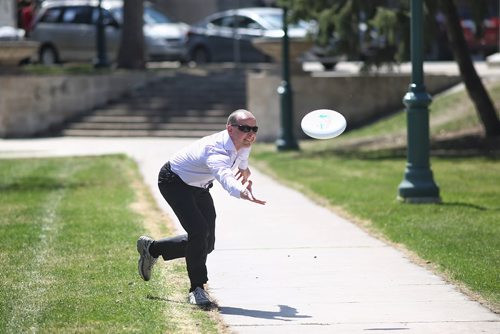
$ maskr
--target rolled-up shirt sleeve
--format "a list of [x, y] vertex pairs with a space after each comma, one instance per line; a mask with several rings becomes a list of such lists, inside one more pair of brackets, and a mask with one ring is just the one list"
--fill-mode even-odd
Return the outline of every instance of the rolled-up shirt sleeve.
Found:
[[241, 153], [238, 154], [238, 158], [239, 162], [237, 166], [239, 169], [246, 170], [248, 167], [248, 160], [250, 152], [250, 148], [243, 148], [245, 149], [241, 149]]
[[[227, 192], [233, 197], [240, 198], [240, 194], [245, 190], [245, 186], [241, 182], [237, 180], [232, 169], [233, 165], [232, 158], [223, 150], [212, 146], [208, 146], [206, 154], [206, 163], [212, 174]], [[248, 153], [245, 159], [243, 154], [240, 158], [244, 158], [239, 162], [238, 168], [244, 169], [248, 168]], [[243, 168], [240, 166], [246, 166]]]

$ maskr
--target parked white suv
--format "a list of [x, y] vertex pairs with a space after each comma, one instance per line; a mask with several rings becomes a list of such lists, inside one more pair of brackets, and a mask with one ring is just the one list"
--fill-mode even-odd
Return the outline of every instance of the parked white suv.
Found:
[[[95, 60], [96, 56], [96, 24], [98, 17], [98, 0], [46, 0], [42, 4], [34, 23], [31, 39], [40, 42], [39, 61], [43, 64], [51, 64], [68, 61], [87, 62]], [[184, 23], [175, 23], [162, 13], [152, 7], [149, 3], [144, 3], [144, 36], [147, 60], [174, 60], [183, 61], [187, 59], [186, 36], [189, 26]], [[121, 26], [123, 22], [123, 0], [102, 0], [106, 38], [106, 47], [108, 59], [114, 62], [117, 58], [121, 35]]]

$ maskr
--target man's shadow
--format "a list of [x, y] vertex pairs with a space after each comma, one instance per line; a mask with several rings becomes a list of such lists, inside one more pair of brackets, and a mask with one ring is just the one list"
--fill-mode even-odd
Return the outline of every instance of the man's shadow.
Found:
[[285, 321], [292, 321], [293, 319], [306, 318], [311, 318], [311, 316], [305, 315], [299, 315], [297, 309], [295, 308], [284, 305], [278, 305], [280, 311], [266, 311], [246, 309], [233, 307], [223, 307], [221, 306], [219, 310], [221, 314], [226, 315], [238, 315], [256, 318], [269, 319]]

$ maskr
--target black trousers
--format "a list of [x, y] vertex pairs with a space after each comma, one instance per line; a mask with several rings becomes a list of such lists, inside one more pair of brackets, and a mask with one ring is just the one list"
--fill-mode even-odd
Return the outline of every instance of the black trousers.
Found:
[[206, 267], [207, 255], [213, 251], [215, 242], [215, 227], [216, 213], [212, 197], [208, 189], [201, 188], [188, 185], [181, 180], [176, 174], [171, 171], [169, 162], [162, 167], [160, 172], [158, 184], [160, 192], [173, 210], [187, 234], [170, 238], [166, 238], [155, 241], [154, 248], [166, 261], [171, 259], [182, 258], [186, 258], [187, 271], [192, 287], [201, 286], [208, 281], [207, 269]]

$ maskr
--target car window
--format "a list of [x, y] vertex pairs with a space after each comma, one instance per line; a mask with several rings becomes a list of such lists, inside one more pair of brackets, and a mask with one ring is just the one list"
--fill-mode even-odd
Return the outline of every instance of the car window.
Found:
[[213, 20], [208, 24], [220, 27], [233, 28], [235, 27], [235, 21], [236, 23], [236, 27], [240, 28], [255, 29], [264, 29], [259, 23], [248, 17], [240, 15], [230, 15], [228, 16], [220, 17]]
[[237, 21], [237, 25], [239, 28], [256, 29], [263, 29], [263, 28], [259, 23], [248, 17], [244, 16], [238, 16], [236, 17]]
[[[116, 23], [115, 17], [107, 10], [103, 8], [102, 10], [103, 14], [103, 24], [105, 25], [109, 25], [115, 23]], [[99, 9], [96, 7], [93, 8], [92, 16], [91, 20], [92, 24], [97, 24], [99, 13]]]
[[63, 23], [86, 24], [90, 24], [91, 20], [91, 16], [92, 8], [88, 6], [76, 6], [74, 7], [66, 7], [63, 14], [62, 19]]
[[55, 8], [51, 8], [46, 10], [42, 17], [41, 16], [40, 22], [50, 23], [54, 23], [58, 21], [62, 11], [62, 8], [57, 7]]
[[[123, 22], [123, 12], [122, 8], [112, 8], [111, 10], [110, 8], [111, 14], [111, 15], [118, 23], [122, 24]], [[97, 16], [97, 13], [96, 14]]]
[[210, 24], [213, 25], [220, 27], [231, 27], [233, 26], [234, 18], [233, 16], [226, 16], [218, 18], [217, 18], [211, 21]]
[[[144, 16], [143, 16], [145, 24], [152, 24], [171, 23], [175, 23], [175, 21], [171, 19], [162, 13], [150, 7], [144, 7]], [[123, 23], [123, 8], [119, 7], [111, 9], [111, 13], [108, 14], [119, 23]]]

